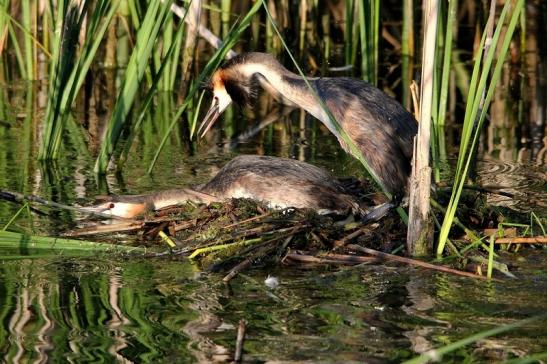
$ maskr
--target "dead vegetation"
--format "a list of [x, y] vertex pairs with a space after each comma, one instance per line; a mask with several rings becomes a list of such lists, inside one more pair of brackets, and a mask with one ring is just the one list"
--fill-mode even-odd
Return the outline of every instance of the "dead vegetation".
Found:
[[301, 209], [288, 209], [277, 211], [268, 210], [261, 204], [251, 200], [237, 199], [223, 204], [197, 205], [189, 204], [164, 209], [137, 221], [126, 221], [108, 224], [98, 223], [92, 226], [72, 231], [66, 235], [72, 236], [95, 235], [103, 236], [117, 232], [137, 236], [140, 244], [156, 246], [162, 241], [170, 245], [168, 250], [158, 253], [148, 253], [152, 257], [190, 258], [204, 270], [227, 272], [224, 281], [229, 281], [241, 271], [251, 266], [271, 264], [304, 264], [352, 265], [394, 261], [465, 276], [480, 277], [474, 274], [397, 256], [391, 253], [401, 251], [406, 237], [406, 227], [396, 214], [389, 215], [379, 223], [364, 226], [350, 217], [344, 220], [340, 217], [318, 215], [314, 211]]

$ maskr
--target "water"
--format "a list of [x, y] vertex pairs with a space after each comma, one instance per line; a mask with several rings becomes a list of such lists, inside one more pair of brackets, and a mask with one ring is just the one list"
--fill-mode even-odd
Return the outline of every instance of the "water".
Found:
[[[236, 277], [229, 286], [221, 284], [222, 274], [204, 273], [184, 259], [101, 255], [82, 257], [9, 258], [9, 254], [24, 255], [25, 251], [3, 251], [0, 261], [0, 353], [6, 362], [205, 362], [229, 360], [234, 353], [237, 324], [242, 318], [248, 322], [244, 353], [246, 362], [286, 361], [395, 363], [491, 328], [543, 313], [547, 304], [547, 260], [544, 250], [526, 247], [517, 253], [499, 252], [517, 278], [487, 282], [389, 264], [338, 269], [322, 267], [305, 268], [290, 266], [253, 268]], [[36, 194], [65, 204], [90, 204], [98, 193], [139, 193], [203, 183], [231, 157], [240, 153], [268, 154], [301, 159], [327, 168], [337, 175], [361, 176], [359, 165], [338, 148], [338, 143], [321, 125], [297, 110], [292, 112], [272, 111], [274, 121], [246, 139], [230, 140], [247, 128], [248, 121], [242, 111], [232, 110], [212, 133], [192, 151], [177, 134], [170, 139], [152, 175], [145, 174], [170, 118], [161, 116], [147, 119], [122, 172], [98, 181], [93, 174], [93, 156], [82, 149], [81, 141], [90, 136], [71, 131], [66, 136], [61, 160], [57, 164], [36, 162], [36, 151], [43, 106], [26, 96], [34, 94], [33, 84], [1, 89], [3, 102], [13, 123], [1, 124], [0, 188]], [[545, 145], [539, 147], [519, 138], [523, 131], [514, 126], [492, 126], [486, 131], [478, 165], [479, 181], [515, 195], [513, 199], [493, 194], [488, 195], [488, 203], [514, 213], [547, 216]], [[464, 347], [444, 357], [442, 363], [493, 362], [545, 352], [547, 345], [547, 323], [544, 319]], [[53, 237], [89, 223], [89, 217], [71, 212], [40, 208], [46, 215], [23, 213], [9, 228]], [[20, 207], [0, 200], [0, 224], [5, 224]], [[262, 100], [265, 109], [254, 110], [257, 120], [269, 120], [271, 108]], [[271, 274], [281, 282], [275, 290], [268, 289], [263, 282]], [[97, 237], [124, 243], [131, 240], [125, 235]], [[448, 136], [449, 151], [458, 143]]]
[[[220, 283], [222, 275], [201, 272], [185, 259], [120, 257], [102, 255], [80, 258], [3, 259], [0, 263], [0, 352], [7, 362], [84, 362], [205, 362], [228, 360], [233, 355], [238, 321], [243, 318], [248, 322], [244, 353], [246, 362], [284, 361], [337, 362], [399, 362], [431, 349], [491, 328], [542, 313], [547, 305], [547, 262], [542, 250], [527, 248], [516, 254], [502, 254], [501, 261], [509, 262], [516, 279], [486, 282], [389, 264], [330, 270], [324, 267], [304, 268], [290, 266], [255, 268], [235, 278], [229, 287]], [[108, 176], [102, 188], [91, 172], [91, 161], [76, 154], [61, 163], [62, 167], [48, 166], [47, 171], [26, 158], [22, 150], [6, 151], [10, 161], [0, 183], [8, 189], [18, 190], [24, 184], [28, 190], [65, 203], [87, 204], [98, 192], [135, 193], [204, 182], [233, 154], [268, 150], [282, 156], [303, 156], [339, 175], [355, 175], [360, 167], [338, 149], [335, 140], [310, 119], [304, 119], [316, 137], [313, 143], [302, 143], [302, 136], [287, 128], [288, 123], [274, 124], [270, 132], [276, 135], [270, 144], [263, 138], [239, 144], [229, 152], [219, 135], [200, 147], [200, 154], [181, 158], [183, 148], [173, 145], [151, 177], [145, 174], [146, 150], [138, 144], [123, 173]], [[545, 212], [545, 166], [496, 160], [489, 157], [482, 159], [478, 168], [481, 179], [492, 184], [507, 185], [507, 192], [517, 193], [516, 200], [490, 198], [490, 202], [520, 211]], [[544, 351], [547, 346], [547, 326], [544, 320], [498, 336], [479, 341], [443, 358], [447, 363], [500, 361]], [[51, 209], [48, 216], [23, 216], [12, 226], [12, 230], [28, 230], [31, 224], [37, 234], [54, 236], [89, 222], [87, 217]], [[23, 137], [24, 125], [2, 130], [10, 140]], [[13, 215], [19, 206], [1, 202], [2, 221]], [[279, 278], [280, 286], [273, 291], [263, 282], [269, 274]], [[291, 115], [293, 125], [298, 122], [300, 115], [298, 110]], [[126, 241], [122, 235], [108, 240]]]
[[[219, 283], [220, 276], [200, 273], [189, 262], [159, 260], [65, 259], [4, 261], [1, 267], [2, 306], [1, 351], [6, 362], [36, 361], [105, 362], [208, 362], [227, 358], [234, 351], [237, 326], [240, 319], [248, 320], [244, 359], [249, 362], [261, 362], [269, 360], [345, 362], [397, 362], [413, 357], [416, 353], [460, 339], [477, 332], [543, 312], [546, 304], [547, 274], [544, 261], [531, 251], [523, 254], [516, 270], [519, 279], [500, 282], [477, 281], [391, 265], [354, 268], [334, 272], [318, 268], [311, 270], [284, 268], [248, 271], [228, 287]], [[547, 347], [547, 325], [540, 321], [495, 337], [481, 341], [444, 358], [442, 362], [497, 361], [533, 352], [540, 352]], [[276, 275], [281, 285], [272, 291], [262, 283], [268, 274]]]

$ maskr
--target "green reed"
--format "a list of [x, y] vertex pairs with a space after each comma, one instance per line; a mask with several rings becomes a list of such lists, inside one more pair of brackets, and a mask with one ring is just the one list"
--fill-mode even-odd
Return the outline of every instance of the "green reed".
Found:
[[[268, 22], [266, 22], [265, 35], [266, 41], [266, 45], [265, 49], [267, 53], [273, 54], [277, 54], [277, 50], [274, 46], [274, 33], [271, 24]], [[254, 33], [253, 35], [258, 38], [259, 34], [257, 33], [260, 31], [258, 28], [261, 25], [257, 24], [257, 31], [252, 33]], [[272, 1], [268, 1], [268, 6], [275, 7], [275, 3], [272, 2]], [[257, 19], [256, 23], [258, 23], [259, 19]]]
[[[161, 46], [156, 51], [154, 58], [154, 63], [157, 70], [165, 65], [166, 67], [162, 72], [162, 76], [159, 82], [158, 89], [160, 91], [174, 91], [176, 80], [181, 69], [179, 60], [181, 52], [184, 48], [183, 44], [184, 40], [185, 23], [183, 18], [179, 23], [177, 28], [175, 28], [174, 19], [173, 17], [169, 16], [164, 25], [162, 34], [158, 37], [161, 39]], [[193, 50], [189, 50], [188, 54], [193, 56]]]
[[[117, 244], [100, 243], [89, 241], [31, 235], [8, 231], [4, 230], [0, 230], [0, 248], [7, 249], [26, 249], [31, 251], [36, 256], [40, 256], [41, 252], [46, 253], [50, 253], [55, 252], [63, 255], [67, 254], [71, 251], [76, 251], [80, 254], [87, 252], [95, 253], [102, 252], [144, 252], [142, 248], [128, 246]], [[11, 255], [12, 258], [20, 257], [24, 259], [25, 255]]]
[[403, 11], [401, 43], [401, 68], [402, 96], [402, 105], [410, 111], [411, 103], [410, 85], [413, 79], [414, 63], [414, 0], [403, 0]]
[[230, 0], [221, 0], [220, 2], [221, 8], [221, 12], [222, 36], [224, 37], [228, 35], [230, 31], [230, 20], [232, 1]]
[[[298, 42], [299, 46], [298, 48], [300, 52], [300, 57], [302, 57], [304, 52], [306, 37], [307, 9], [307, 1], [300, 1], [299, 8], [299, 37], [298, 35], [299, 40]], [[270, 9], [270, 14], [275, 14]], [[270, 0], [269, 4], [273, 3]]]
[[[139, 131], [140, 131], [144, 120], [148, 115], [149, 110], [151, 110], [152, 103], [157, 93], [158, 87], [160, 83], [160, 79], [166, 78], [164, 70], [173, 65], [168, 62], [163, 62], [152, 81], [152, 85], [143, 100], [139, 105], [136, 120], [131, 127], [131, 129], [118, 158], [116, 165], [116, 170], [121, 171], [127, 159], [134, 140], [137, 136]], [[178, 51], [177, 48], [177, 42], [174, 42], [171, 46], [166, 55], [166, 59], [171, 59], [173, 54]]]
[[[58, 5], [55, 21], [55, 29], [51, 47], [53, 51], [50, 66], [49, 100], [47, 105], [43, 136], [39, 154], [39, 159], [52, 159], [59, 151], [55, 150], [56, 140], [60, 138], [66, 117], [63, 117], [63, 112], [61, 102], [63, 98], [63, 90], [70, 90], [67, 86], [68, 80], [73, 69], [77, 37], [80, 31], [81, 24], [78, 20], [78, 9], [76, 6], [68, 7], [68, 2], [62, 1]], [[53, 6], [50, 6], [50, 13], [54, 13]]]
[[[117, 8], [107, 0], [100, 0], [94, 3], [94, 7], [90, 17], [86, 17], [92, 1], [84, 1], [79, 9], [76, 5], [69, 5], [69, 1], [64, 0], [58, 3], [55, 36], [53, 42], [53, 53], [50, 68], [51, 81], [49, 91], [49, 96], [44, 127], [44, 132], [39, 154], [39, 159], [54, 159], [58, 157], [62, 139], [62, 134], [71, 112], [71, 108], [97, 52], [102, 39]], [[78, 50], [78, 40], [84, 20], [88, 20], [85, 30], [85, 40]]]
[[321, 25], [324, 32], [322, 41], [323, 53], [323, 57], [325, 60], [329, 60], [331, 55], [331, 45], [332, 41], [331, 40], [330, 29], [331, 17], [330, 13], [328, 13], [321, 16]]
[[438, 40], [439, 46], [436, 53], [436, 70], [434, 78], [435, 82], [434, 93], [434, 109], [432, 115], [432, 131], [433, 137], [431, 140], [432, 156], [434, 179], [437, 184], [440, 180], [440, 163], [446, 159], [445, 132], [444, 128], [446, 120], [449, 86], [449, 80], [452, 64], [452, 52], [454, 47], [453, 36], [453, 32], [457, 15], [456, 13], [458, 2], [457, 0], [449, 0], [447, 9], [442, 5], [440, 9], [441, 18], [439, 22]]
[[380, 0], [365, 0], [358, 3], [359, 27], [361, 58], [361, 66], [362, 78], [366, 80], [371, 84], [376, 85], [378, 80], [378, 63], [380, 14]]
[[178, 29], [175, 34], [175, 37], [173, 43], [174, 50], [172, 54], [165, 57], [168, 67], [168, 73], [164, 76], [166, 80], [167, 84], [167, 90], [173, 91], [175, 88], [176, 81], [178, 77], [178, 70], [180, 69], [180, 65], [178, 61], [180, 57], [181, 51], [183, 49], [184, 33], [185, 30], [184, 21], [181, 21]]
[[[452, 193], [442, 225], [436, 254], [440, 257], [443, 253], [449, 232], [454, 221], [457, 207], [466, 179], [483, 123], [485, 119], [496, 85], [500, 77], [505, 58], [507, 54], [512, 37], [524, 5], [524, 0], [516, 0], [511, 16], [507, 25], [505, 24], [507, 15], [513, 3], [507, 1], [501, 13], [492, 39], [490, 48], [485, 56], [479, 51], [476, 57], [467, 102], [463, 128]], [[486, 31], [482, 37], [480, 51], [484, 47], [486, 40]], [[494, 66], [494, 58], [497, 52], [497, 58]], [[502, 38], [502, 29], [505, 31]], [[483, 94], [487, 95], [484, 99]]]
[[442, 49], [442, 57], [439, 53], [439, 60], [442, 60], [441, 70], [442, 72], [439, 89], [437, 116], [433, 119], [437, 126], [441, 127], [445, 125], [447, 112], [447, 107], [449, 84], [449, 78], [451, 69], [452, 51], [454, 47], [453, 40], [453, 32], [457, 15], [458, 0], [450, 0], [448, 3], [448, 8], [446, 14], [446, 18], [444, 40], [444, 49]]
[[352, 39], [353, 35], [352, 28], [354, 8], [353, 7], [353, 0], [345, 0], [345, 19], [344, 40], [344, 44], [345, 64], [351, 64], [352, 44]]
[[358, 38], [354, 37], [354, 34], [359, 24], [354, 21], [355, 9], [356, 4], [355, 0], [345, 0], [345, 24], [344, 39], [345, 61], [346, 65], [354, 65], [356, 56], [356, 46]]
[[[157, 69], [165, 62], [167, 63], [171, 63], [171, 60], [165, 58], [165, 57], [171, 46], [174, 42], [174, 25], [173, 16], [168, 16], [165, 21], [165, 23], [163, 26], [163, 31], [158, 35], [158, 39], [161, 39], [161, 47], [157, 47], [153, 53], [153, 60], [154, 68]], [[161, 91], [169, 91], [169, 74], [171, 70], [171, 67], [167, 67], [169, 68], [164, 72], [164, 77], [161, 78], [159, 82], [158, 89]]]
[[[31, 1], [21, 1], [22, 20], [22, 24], [23, 28], [27, 30], [24, 34], [23, 38], [25, 54], [25, 64], [27, 79], [32, 80], [36, 79], [35, 65], [34, 63], [35, 59], [34, 52], [35, 54], [34, 43], [31, 35], [33, 32], [32, 26]], [[36, 7], [36, 3], [32, 3], [32, 7]]]
[[150, 57], [152, 56], [155, 45], [161, 30], [167, 20], [168, 16], [172, 16], [170, 10], [171, 1], [166, 1], [162, 3], [158, 2], [151, 2], [137, 33], [134, 50], [131, 55], [121, 87], [112, 113], [109, 120], [104, 138], [95, 164], [94, 171], [99, 174], [105, 174], [110, 160], [119, 139], [124, 126], [128, 123], [127, 118], [140, 88], [141, 81], [148, 67]]

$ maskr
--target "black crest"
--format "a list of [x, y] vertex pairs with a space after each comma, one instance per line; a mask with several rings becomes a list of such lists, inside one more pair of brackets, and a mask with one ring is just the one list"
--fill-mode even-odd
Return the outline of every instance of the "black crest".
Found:
[[202, 90], [212, 91], [213, 89], [213, 85], [211, 79], [204, 81], [200, 83], [199, 89]]
[[250, 79], [246, 80], [241, 80], [229, 78], [224, 80], [224, 85], [233, 102], [241, 106], [245, 106], [250, 105], [254, 102], [257, 96], [258, 82], [254, 76]]

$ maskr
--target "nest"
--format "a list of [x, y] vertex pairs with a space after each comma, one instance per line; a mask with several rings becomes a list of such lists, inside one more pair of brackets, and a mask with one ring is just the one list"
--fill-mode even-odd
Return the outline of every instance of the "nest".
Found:
[[141, 245], [156, 246], [162, 241], [170, 246], [169, 252], [154, 253], [153, 256], [188, 256], [207, 270], [237, 272], [252, 265], [259, 265], [285, 263], [299, 263], [356, 264], [373, 260], [373, 258], [360, 259], [345, 249], [344, 245], [351, 239], [358, 244], [383, 251], [390, 251], [404, 242], [406, 228], [396, 215], [388, 216], [379, 223], [366, 226], [354, 221], [352, 216], [347, 217], [318, 215], [314, 210], [300, 209], [269, 210], [262, 204], [252, 200], [234, 199], [224, 203], [205, 205], [187, 204], [160, 210], [139, 220], [126, 221], [105, 225], [96, 225], [71, 232], [72, 236], [99, 234], [123, 233], [132, 237]]
[[[169, 245], [169, 249], [156, 253], [148, 253], [152, 257], [164, 257], [174, 259], [188, 256], [204, 270], [228, 272], [223, 280], [228, 281], [242, 270], [252, 266], [262, 266], [270, 264], [308, 264], [351, 265], [375, 262], [394, 261], [453, 274], [484, 279], [483, 276], [421, 261], [394, 255], [403, 250], [406, 239], [406, 226], [394, 211], [377, 223], [365, 225], [351, 217], [318, 215], [314, 210], [300, 209], [269, 210], [259, 202], [243, 199], [233, 199], [226, 202], [206, 205], [197, 205], [190, 203], [157, 211], [138, 220], [129, 220], [108, 224], [98, 224], [71, 232], [66, 235], [77, 236], [95, 234], [104, 234], [102, 240], [110, 238], [117, 232], [139, 245], [154, 247]], [[479, 221], [478, 225], [492, 225], [492, 213]], [[457, 259], [453, 262], [460, 267], [466, 266], [466, 259]], [[468, 245], [470, 240], [464, 236], [462, 242]], [[476, 215], [469, 213], [468, 217]]]

